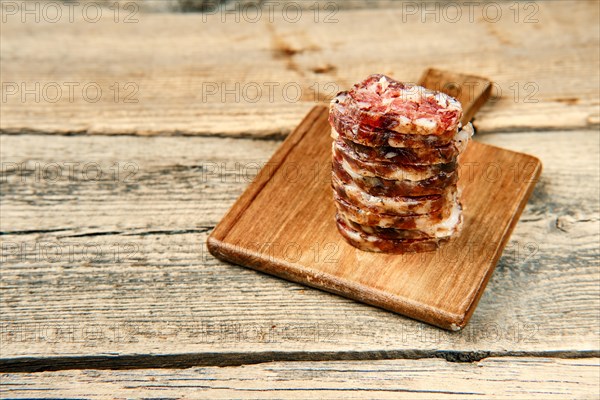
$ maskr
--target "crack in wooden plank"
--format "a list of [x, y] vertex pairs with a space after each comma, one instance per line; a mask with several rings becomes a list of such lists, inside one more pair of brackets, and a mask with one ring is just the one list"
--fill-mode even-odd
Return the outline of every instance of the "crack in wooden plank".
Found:
[[0, 359], [0, 373], [55, 371], [73, 369], [112, 369], [116, 370], [133, 369], [161, 369], [168, 368], [181, 369], [204, 366], [228, 367], [275, 362], [328, 361], [350, 361], [408, 359], [412, 360], [437, 358], [456, 363], [471, 363], [478, 362], [491, 357], [537, 357], [566, 359], [567, 358], [595, 358], [600, 357], [600, 350], [578, 351], [521, 351], [515, 352], [467, 351], [396, 350], [398, 351], [371, 351], [309, 352], [297, 351], [269, 352], [269, 351], [253, 353], [241, 352], [217, 353], [217, 352], [177, 354], [116, 355], [29, 357], [21, 357]]
[[27, 135], [54, 136], [115, 136], [146, 137], [150, 136], [155, 137], [171, 137], [175, 136], [184, 137], [202, 137], [232, 139], [238, 139], [264, 141], [281, 141], [285, 139], [291, 131], [291, 129], [285, 131], [277, 130], [259, 130], [252, 132], [241, 132], [229, 133], [208, 131], [186, 132], [176, 130], [170, 131], [144, 132], [101, 132], [84, 130], [72, 131], [62, 131], [42, 130], [30, 128], [0, 128], [0, 135], [21, 136]]
[[0, 236], [7, 235], [33, 235], [51, 233], [62, 232], [70, 230], [69, 228], [59, 228], [55, 229], [41, 229], [28, 230], [6, 231], [0, 231]]
[[189, 229], [167, 230], [156, 230], [150, 231], [132, 232], [128, 233], [125, 231], [116, 231], [94, 232], [85, 233], [68, 235], [60, 236], [60, 238], [74, 238], [87, 237], [106, 236], [110, 235], [133, 236], [138, 236], [161, 235], [176, 235], [181, 234], [200, 233], [204, 233], [209, 231], [215, 227], [202, 227], [198, 229]]
[[[73, 238], [90, 237], [119, 235], [122, 236], [139, 236], [162, 235], [177, 235], [182, 234], [205, 233], [211, 231], [215, 226], [204, 226], [194, 229], [157, 230], [133, 232], [123, 231], [108, 231], [90, 232], [75, 234], [56, 236], [60, 239], [67, 238]], [[34, 230], [12, 231], [0, 231], [0, 236], [6, 236], [13, 235], [18, 236], [31, 235], [35, 235], [68, 231], [73, 229], [62, 228], [60, 229]]]
[[[143, 137], [171, 137], [175, 136], [184, 137], [202, 137], [232, 139], [248, 139], [262, 141], [282, 141], [291, 133], [292, 129], [283, 130], [279, 129], [271, 130], [267, 129], [265, 130], [259, 129], [255, 131], [243, 132], [193, 131], [195, 132], [186, 132], [175, 129], [171, 131], [151, 131], [115, 132], [103, 132], [83, 130], [71, 131], [44, 130], [22, 127], [24, 128], [0, 128], [0, 135], [20, 136], [23, 135], [32, 135], [75, 136], [120, 136]], [[573, 126], [554, 125], [556, 126], [504, 126], [497, 128], [487, 128], [483, 132], [479, 132], [477, 128], [477, 119], [473, 123], [476, 129], [475, 134], [516, 133], [555, 132], [590, 130], [596, 130], [600, 125], [593, 120], [589, 120], [584, 126], [577, 125]]]

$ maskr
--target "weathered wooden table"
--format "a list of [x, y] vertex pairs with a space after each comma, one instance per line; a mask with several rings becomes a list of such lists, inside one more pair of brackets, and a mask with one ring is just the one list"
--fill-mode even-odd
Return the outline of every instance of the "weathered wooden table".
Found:
[[[131, 6], [104, 8], [97, 19], [98, 3], [72, 5], [59, 16], [43, 2], [27, 14], [17, 2], [2, 2], [1, 63], [2, 96], [1, 111], [1, 287], [0, 388], [3, 397], [246, 397], [533, 398], [598, 398], [600, 332], [599, 211], [599, 14], [596, 2], [570, 1], [458, 5], [461, 17], [441, 3], [382, 4], [384, 8], [351, 10], [305, 5], [300, 19], [279, 6], [258, 16], [242, 6], [236, 14], [219, 12], [204, 14], [148, 13]], [[488, 76], [496, 82], [495, 97], [476, 117], [476, 140], [536, 155], [544, 164], [544, 172], [469, 325], [460, 333], [447, 332], [391, 313], [215, 260], [205, 249], [207, 235], [294, 126], [315, 103], [325, 101], [335, 92], [375, 71], [414, 82], [428, 66]], [[326, 249], [317, 247], [315, 256], [325, 256]]]

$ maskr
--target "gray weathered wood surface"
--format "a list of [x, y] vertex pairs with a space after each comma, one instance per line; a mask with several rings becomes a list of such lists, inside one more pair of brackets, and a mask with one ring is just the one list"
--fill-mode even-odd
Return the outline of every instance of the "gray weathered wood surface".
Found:
[[[0, 130], [6, 133], [33, 132], [57, 133], [142, 134], [178, 134], [280, 136], [289, 132], [312, 106], [376, 70], [404, 80], [418, 81], [424, 68], [433, 67], [491, 77], [496, 83], [494, 99], [478, 115], [474, 125], [482, 132], [534, 129], [596, 128], [600, 120], [598, 109], [598, 31], [592, 28], [600, 17], [590, 1], [539, 2], [536, 9], [519, 8], [516, 24], [511, 2], [499, 2], [501, 19], [484, 18], [483, 4], [453, 23], [439, 11], [437, 24], [430, 15], [430, 24], [422, 24], [422, 12], [412, 15], [400, 8], [381, 10], [338, 10], [332, 18], [324, 9], [316, 16], [306, 12], [293, 24], [279, 12], [265, 14], [256, 21], [224, 14], [137, 14], [130, 17], [122, 11], [116, 24], [114, 12], [104, 12], [99, 22], [91, 23], [82, 18], [82, 7], [76, 8], [73, 24], [65, 17], [54, 23], [47, 19], [23, 24], [20, 15], [6, 18], [3, 28], [2, 64], [0, 69], [5, 83], [18, 84], [17, 92], [6, 97]], [[40, 103], [30, 93], [22, 103], [22, 82], [27, 90], [36, 90], [34, 84], [39, 81]], [[70, 95], [68, 82], [79, 83]], [[63, 94], [55, 100], [57, 84]], [[377, 21], [378, 30], [371, 29], [373, 21]], [[19, 62], [28, 58], [36, 62]], [[103, 91], [96, 96], [96, 87]]]
[[178, 370], [168, 369], [109, 371], [89, 370], [0, 375], [3, 383], [0, 392], [4, 397], [19, 398], [61, 396], [75, 398], [128, 398], [135, 396], [158, 398], [194, 398], [295, 399], [299, 398], [348, 399], [367, 398], [390, 399], [404, 398], [417, 399], [447, 398], [490, 399], [595, 399], [596, 380], [600, 371], [599, 359], [591, 358], [570, 360], [541, 358], [490, 358], [476, 363], [451, 363], [440, 359], [318, 362], [279, 362], [223, 368], [209, 367]]
[[[76, 93], [72, 103], [66, 94], [56, 103], [11, 95], [1, 102], [0, 240], [1, 244], [0, 369], [8, 373], [0, 377], [4, 397], [32, 397], [45, 388], [54, 397], [115, 396], [119, 393], [154, 393], [153, 379], [172, 397], [197, 388], [184, 388], [188, 379], [216, 378], [199, 385], [221, 387], [204, 397], [340, 397], [332, 388], [357, 388], [356, 397], [483, 397], [598, 398], [598, 358], [600, 331], [599, 221], [600, 167], [598, 47], [598, 11], [593, 2], [538, 2], [537, 23], [514, 22], [509, 2], [501, 4], [505, 17], [496, 23], [482, 21], [421, 25], [419, 16], [402, 21], [401, 10], [339, 10], [336, 24], [314, 24], [309, 17], [296, 22], [221, 23], [217, 14], [203, 22], [201, 14], [138, 14], [138, 24], [115, 23], [109, 14], [99, 22], [24, 23], [10, 18], [2, 22], [1, 75], [4, 97], [6, 84], [97, 83], [103, 90], [102, 100], [92, 104]], [[289, 132], [316, 101], [324, 101], [333, 87], [344, 87], [376, 69], [402, 79], [415, 80], [430, 66], [489, 76], [501, 86], [504, 95], [481, 110], [475, 122], [479, 132], [476, 140], [536, 155], [545, 164], [542, 177], [469, 325], [459, 334], [450, 333], [368, 306], [217, 261], [208, 254], [204, 243], [208, 234]], [[256, 102], [221, 100], [219, 93], [204, 100], [202, 82], [248, 85], [267, 82], [296, 83], [304, 90], [300, 101], [286, 101], [278, 90], [271, 102], [266, 93]], [[137, 84], [136, 103], [124, 103], [127, 83]], [[71, 368], [86, 370], [33, 373], [38, 370]], [[377, 30], [367, 28], [363, 21], [381, 20]], [[110, 87], [117, 81], [121, 91], [116, 102]], [[149, 370], [143, 368], [194, 368], [183, 370]], [[136, 367], [138, 371], [103, 371]], [[407, 64], [406, 51], [415, 52]]]
[[[450, 334], [386, 312], [217, 261], [206, 252], [204, 242], [209, 232], [247, 185], [260, 164], [264, 164], [280, 142], [242, 139], [200, 138], [18, 135], [1, 137], [3, 162], [27, 163], [18, 173], [7, 173], [2, 184], [2, 239], [5, 259], [2, 271], [4, 336], [2, 348], [4, 357], [76, 355], [200, 353], [214, 351], [297, 351], [300, 344], [309, 352], [445, 350], [506, 352], [523, 351], [573, 351], [598, 349], [598, 223], [599, 136], [597, 132], [570, 131], [481, 135], [478, 140], [533, 154], [542, 160], [545, 170], [472, 320], [463, 333]], [[75, 163], [73, 182], [66, 168], [60, 180], [38, 179], [35, 170], [51, 172], [52, 163]], [[102, 181], [93, 181], [96, 169], [84, 170], [87, 165], [98, 166], [105, 173]], [[37, 340], [36, 330], [48, 328], [47, 339]], [[121, 166], [121, 175], [115, 180], [115, 162]]]

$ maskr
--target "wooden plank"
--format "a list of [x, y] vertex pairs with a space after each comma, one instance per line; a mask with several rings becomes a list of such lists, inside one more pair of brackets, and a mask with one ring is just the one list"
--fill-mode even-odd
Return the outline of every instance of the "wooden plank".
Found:
[[280, 362], [222, 368], [216, 367], [181, 369], [137, 370], [118, 371], [110, 370], [84, 370], [0, 375], [0, 392], [4, 397], [15, 398], [48, 397], [59, 398], [128, 398], [132, 397], [193, 398], [294, 399], [298, 398], [349, 399], [371, 398], [450, 399], [460, 398], [487, 399], [562, 399], [566, 398], [593, 399], [600, 395], [598, 380], [600, 370], [598, 358], [573, 359], [523, 358], [489, 358], [476, 363], [452, 363], [437, 359], [369, 361], [351, 362]]
[[[315, 360], [330, 354], [357, 358], [366, 353], [370, 358], [397, 353], [405, 356], [421, 351], [436, 357], [449, 350], [453, 357], [477, 358], [491, 350], [500, 353], [597, 351], [599, 335], [598, 228], [599, 134], [595, 131], [477, 135], [476, 140], [536, 155], [544, 164], [544, 172], [469, 324], [460, 334], [448, 333], [387, 312], [218, 261], [208, 254], [204, 244], [209, 233], [280, 144], [272, 141], [188, 137], [82, 136], [0, 136], [0, 154], [2, 161], [0, 220], [2, 252], [1, 287], [1, 351], [3, 362], [15, 357], [33, 357], [44, 362], [45, 357], [84, 357], [173, 354], [197, 354], [200, 358], [235, 352], [248, 352], [245, 358], [298, 357], [298, 351]], [[54, 177], [54, 162], [64, 169], [59, 178]], [[97, 182], [94, 163], [105, 173]], [[26, 166], [12, 173], [12, 162]], [[115, 163], [119, 163], [120, 176], [114, 177]], [[150, 357], [145, 365], [161, 363]], [[138, 168], [132, 176], [128, 163]], [[75, 171], [71, 180], [68, 165]]]
[[[334, 15], [336, 23], [323, 22], [329, 14], [322, 10], [315, 24], [313, 15], [305, 12], [297, 23], [287, 22], [281, 12], [275, 12], [271, 24], [268, 11], [255, 23], [235, 15], [211, 14], [135, 14], [136, 23], [123, 23], [124, 13], [117, 24], [112, 13], [103, 13], [101, 20], [92, 24], [81, 17], [81, 7], [77, 8], [73, 22], [65, 17], [56, 22], [41, 18], [38, 24], [31, 15], [23, 24], [21, 13], [7, 15], [2, 27], [1, 70], [3, 95], [0, 128], [5, 133], [39, 132], [66, 133], [270, 136], [280, 137], [291, 131], [316, 102], [325, 101], [338, 91], [374, 72], [383, 72], [401, 80], [416, 81], [424, 69], [430, 66], [488, 77], [496, 83], [490, 104], [484, 107], [474, 124], [479, 131], [587, 129], [598, 127], [598, 54], [599, 32], [588, 27], [598, 24], [598, 11], [592, 2], [536, 2], [527, 10], [520, 3], [518, 17], [511, 2], [494, 3], [487, 20], [482, 15], [484, 6], [463, 7], [461, 20], [454, 22], [443, 16], [439, 1], [427, 5], [438, 9], [437, 14], [426, 16], [421, 7], [412, 15], [401, 7], [388, 10], [341, 10]], [[436, 30], [420, 19], [437, 17]], [[498, 21], [490, 19], [498, 6], [502, 16]], [[164, 27], [162, 35], [156, 35], [156, 26]], [[372, 29], [372, 21], [378, 21], [378, 29]], [[98, 87], [103, 91], [101, 97], [95, 94]]]
[[[331, 141], [327, 107], [315, 107], [278, 150], [250, 187], [233, 206], [208, 239], [208, 247], [211, 253], [221, 259], [387, 309], [450, 330], [460, 330], [467, 324], [541, 172], [541, 163], [534, 157], [475, 142], [470, 143], [461, 160], [463, 194], [460, 200], [464, 206], [464, 226], [460, 233], [437, 251], [414, 254], [385, 254], [360, 251], [347, 243], [337, 230], [334, 219], [335, 211], [331, 189]], [[316, 257], [314, 249], [322, 246], [331, 253], [326, 257]], [[490, 176], [488, 169], [490, 165], [503, 176]], [[517, 178], [512, 170], [520, 171]]]

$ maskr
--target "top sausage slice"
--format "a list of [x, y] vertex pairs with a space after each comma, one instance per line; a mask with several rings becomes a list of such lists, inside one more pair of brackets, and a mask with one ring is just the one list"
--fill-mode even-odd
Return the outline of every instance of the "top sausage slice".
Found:
[[340, 92], [332, 102], [332, 112], [338, 104], [349, 115], [354, 116], [355, 121], [360, 125], [391, 131], [403, 134], [434, 136], [448, 136], [455, 132], [459, 125], [462, 117], [462, 107], [456, 99], [441, 92], [433, 91], [417, 85], [403, 83], [381, 74], [376, 74], [353, 86], [349, 92]]

